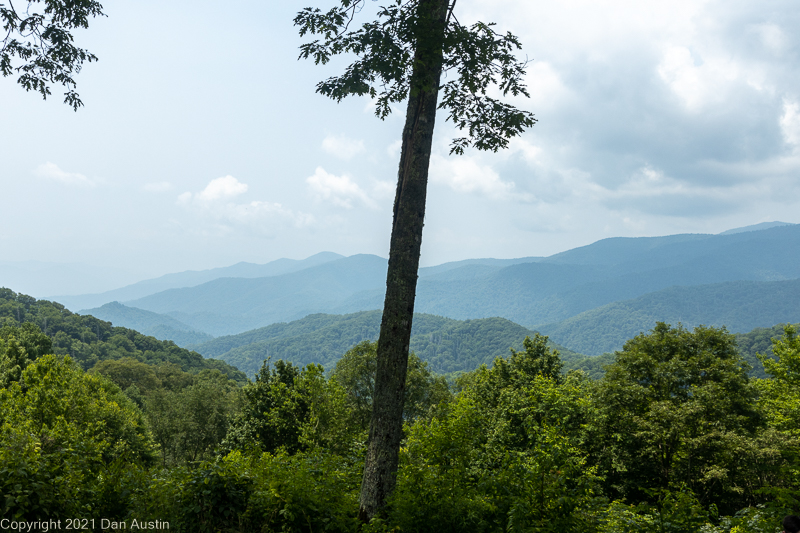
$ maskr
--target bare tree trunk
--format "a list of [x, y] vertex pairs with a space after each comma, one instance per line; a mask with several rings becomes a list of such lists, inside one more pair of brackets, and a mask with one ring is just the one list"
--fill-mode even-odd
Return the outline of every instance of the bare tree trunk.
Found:
[[402, 438], [402, 416], [409, 349], [426, 201], [428, 173], [442, 65], [442, 47], [449, 0], [419, 0], [420, 27], [417, 39], [405, 127], [404, 127], [387, 274], [387, 288], [377, 352], [377, 368], [368, 446], [360, 497], [359, 517], [365, 523], [381, 511], [395, 486], [400, 443]]

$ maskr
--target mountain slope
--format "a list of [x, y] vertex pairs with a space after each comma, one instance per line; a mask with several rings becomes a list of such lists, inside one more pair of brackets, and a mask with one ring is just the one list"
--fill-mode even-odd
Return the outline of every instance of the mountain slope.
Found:
[[[239, 278], [221, 278], [197, 287], [165, 291], [125, 304], [159, 313], [169, 314], [196, 328], [214, 335], [236, 333], [282, 321], [297, 319], [320, 310], [326, 310], [362, 287], [375, 288], [385, 284], [386, 260], [377, 256], [362, 254], [333, 261], [297, 272], [276, 276], [251, 279]], [[232, 323], [231, 318], [236, 318], [237, 327], [231, 328], [225, 325]]]
[[73, 308], [80, 309], [99, 306], [114, 301], [125, 301], [140, 298], [166, 290], [175, 288], [192, 287], [220, 278], [228, 277], [251, 278], [274, 276], [297, 271], [338, 259], [344, 256], [330, 252], [321, 252], [303, 260], [280, 259], [264, 264], [241, 262], [231, 266], [198, 271], [189, 271], [168, 274], [152, 279], [145, 280], [113, 290], [95, 294], [55, 296], [51, 298]]
[[205, 370], [218, 370], [237, 381], [244, 382], [247, 378], [242, 372], [222, 361], [203, 358], [199, 353], [182, 348], [169, 341], [162, 341], [134, 330], [116, 326], [92, 316], [73, 313], [60, 304], [16, 293], [6, 288], [0, 288], [0, 324], [15, 327], [27, 323], [33, 323], [52, 340], [52, 353], [59, 355], [68, 355], [85, 370], [92, 368], [98, 361], [131, 357], [148, 364], [174, 363], [186, 372], [196, 373]]
[[82, 314], [87, 314], [112, 323], [136, 330], [144, 334], [149, 335], [161, 340], [170, 340], [182, 347], [192, 344], [197, 344], [211, 340], [213, 337], [207, 334], [196, 331], [187, 325], [172, 317], [126, 306], [118, 302], [112, 302], [95, 309], [82, 310]]
[[[416, 311], [459, 319], [502, 317], [524, 325], [555, 323], [612, 302], [631, 299], [676, 285], [691, 286], [741, 280], [770, 281], [800, 278], [800, 224], [724, 235], [676, 235], [664, 237], [607, 239], [543, 259], [527, 258], [515, 264], [482, 260], [452, 263], [446, 267], [425, 271], [418, 283]], [[237, 333], [274, 323], [294, 320], [313, 313], [332, 313], [343, 314], [382, 307], [385, 288], [386, 260], [375, 256], [362, 255], [335, 260], [297, 272], [264, 278], [222, 278], [194, 287], [161, 292], [125, 304], [174, 317], [196, 329], [216, 336]]]
[[657, 320], [673, 324], [682, 323], [689, 328], [702, 324], [709, 326], [726, 326], [730, 332], [745, 332], [761, 327], [769, 327], [779, 323], [800, 321], [800, 279], [785, 281], [760, 282], [756, 281], [737, 281], [689, 287], [677, 286], [646, 294], [637, 298], [608, 304], [582, 313], [558, 323], [537, 326], [541, 332], [550, 336], [555, 341], [582, 353], [594, 355], [621, 349], [624, 342], [639, 333], [653, 328]]
[[[256, 373], [265, 358], [288, 360], [298, 364], [318, 363], [330, 370], [342, 355], [355, 344], [364, 340], [377, 340], [382, 312], [376, 310], [343, 315], [314, 314], [293, 322], [272, 325], [237, 335], [218, 338], [192, 348], [207, 356], [222, 359], [251, 375]], [[508, 356], [510, 347], [521, 350], [524, 337], [534, 335], [533, 331], [501, 318], [459, 321], [433, 315], [415, 314], [410, 348], [439, 373], [473, 370], [481, 364], [489, 364], [496, 356]], [[578, 358], [582, 356], [556, 345], [565, 359]]]

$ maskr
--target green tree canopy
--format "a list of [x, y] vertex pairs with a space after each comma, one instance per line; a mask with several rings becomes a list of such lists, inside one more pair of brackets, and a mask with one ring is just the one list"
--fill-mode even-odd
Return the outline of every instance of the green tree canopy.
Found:
[[703, 503], [724, 502], [738, 509], [753, 496], [742, 484], [741, 467], [749, 461], [756, 431], [763, 426], [763, 420], [756, 407], [756, 391], [747, 375], [748, 366], [737, 352], [734, 337], [725, 330], [700, 326], [691, 331], [658, 322], [649, 334], [641, 334], [627, 342], [599, 384], [597, 402], [599, 411], [598, 432], [593, 438], [595, 458], [611, 494], [642, 502], [648, 498], [648, 491], [674, 489], [684, 484], [690, 487]]
[[[331, 379], [339, 383], [346, 393], [349, 406], [354, 418], [351, 423], [363, 430], [368, 430], [372, 410], [377, 362], [377, 342], [363, 341], [347, 351], [337, 363], [331, 375]], [[409, 357], [406, 380], [403, 419], [410, 422], [427, 413], [430, 408], [450, 398], [449, 388], [444, 378], [431, 373], [426, 362], [422, 361], [412, 352]]]
[[5, 389], [0, 389], [0, 491], [3, 495], [2, 516], [37, 520], [44, 516], [55, 518], [93, 517], [103, 509], [99, 497], [107, 483], [114, 483], [109, 474], [118, 463], [151, 464], [155, 456], [155, 448], [141, 412], [113, 383], [98, 375], [86, 374], [67, 357], [44, 355], [25, 369], [18, 380]]

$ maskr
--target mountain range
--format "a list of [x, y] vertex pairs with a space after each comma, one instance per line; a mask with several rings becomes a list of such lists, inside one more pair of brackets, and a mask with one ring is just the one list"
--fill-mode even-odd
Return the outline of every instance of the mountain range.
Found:
[[[726, 325], [732, 331], [747, 331], [781, 322], [796, 322], [800, 317], [795, 281], [800, 277], [800, 225], [768, 223], [751, 227], [739, 228], [719, 234], [685, 234], [660, 237], [612, 238], [550, 256], [513, 259], [471, 259], [421, 269], [415, 311], [459, 320], [501, 317], [550, 335], [553, 340], [578, 352], [597, 354], [620, 348], [625, 339], [651, 328], [657, 320], [695, 324]], [[347, 314], [382, 308], [387, 260], [373, 255], [342, 256], [324, 252], [302, 261], [281, 260], [265, 265], [240, 264], [212, 271], [172, 274], [99, 295], [76, 296], [72, 302], [109, 299], [121, 300], [127, 306], [154, 313], [148, 318], [153, 328], [160, 324], [179, 331], [218, 336], [233, 335], [277, 323], [297, 320], [314, 313]], [[109, 305], [81, 311], [113, 322]], [[116, 320], [127, 320], [116, 306]], [[187, 337], [184, 344], [198, 344]]]

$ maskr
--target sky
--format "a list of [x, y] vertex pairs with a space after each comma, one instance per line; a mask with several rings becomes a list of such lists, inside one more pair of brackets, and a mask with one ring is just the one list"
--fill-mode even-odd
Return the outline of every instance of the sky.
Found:
[[[333, 1], [139, 1], [103, 3], [107, 17], [92, 20], [88, 29], [75, 32], [76, 43], [100, 57], [77, 74], [77, 89], [85, 105], [76, 112], [62, 102], [60, 87], [46, 100], [17, 86], [14, 76], [0, 79], [0, 264], [79, 263], [99, 273], [80, 287], [63, 287], [61, 294], [104, 290], [164, 273], [220, 267], [243, 261], [263, 263], [283, 257], [301, 259], [322, 251], [387, 256], [404, 108], [400, 103], [384, 122], [376, 118], [369, 98], [354, 97], [339, 103], [315, 93], [316, 83], [343, 70], [352, 58], [341, 57], [322, 67], [298, 59], [301, 40], [291, 20], [306, 5], [331, 6]], [[525, 0], [458, 0], [455, 13], [460, 23], [489, 22], [520, 37], [530, 98], [516, 97], [509, 102], [534, 113], [539, 122], [499, 153], [468, 151], [462, 156], [448, 156], [450, 139], [459, 134], [441, 113], [436, 124], [421, 262], [423, 267], [466, 258], [545, 256], [606, 238], [717, 232], [767, 221], [800, 222], [800, 32], [800, 7], [795, 0], [567, 0], [556, 2]], [[381, 1], [368, 1], [358, 20], [368, 21]]]

